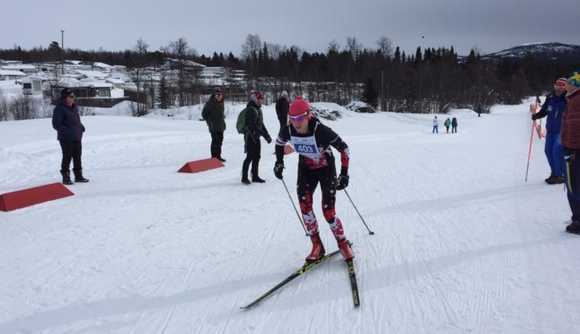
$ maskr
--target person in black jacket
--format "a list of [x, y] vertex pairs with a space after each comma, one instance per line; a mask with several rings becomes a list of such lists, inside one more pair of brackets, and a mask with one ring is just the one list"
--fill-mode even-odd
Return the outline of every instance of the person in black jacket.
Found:
[[[246, 121], [248, 128], [244, 135], [246, 157], [243, 163], [242, 172], [242, 177], [241, 182], [249, 186], [252, 182], [259, 183], [264, 183], [267, 182], [259, 177], [259, 163], [261, 156], [261, 144], [260, 137], [264, 137], [268, 144], [271, 143], [272, 140], [264, 124], [261, 107], [264, 102], [264, 95], [259, 91], [253, 91], [250, 100], [247, 104]], [[251, 165], [251, 183], [248, 177], [248, 171]]]
[[[289, 112], [290, 124], [281, 128], [276, 141], [276, 162], [274, 168], [274, 174], [279, 179], [283, 180], [284, 158], [284, 148], [287, 142], [291, 143], [299, 156], [298, 163], [297, 192], [302, 216], [312, 243], [312, 251], [306, 258], [306, 262], [312, 262], [324, 256], [325, 250], [319, 235], [318, 223], [313, 210], [313, 194], [319, 183], [322, 194], [322, 206], [323, 214], [338, 244], [340, 250], [346, 261], [355, 257], [346, 236], [341, 221], [336, 215], [335, 210], [336, 190], [343, 190], [348, 186], [349, 180], [348, 171], [350, 156], [348, 145], [330, 128], [321, 123], [317, 118], [312, 116], [312, 112], [308, 103], [299, 96], [290, 105]], [[331, 149], [331, 146], [340, 152], [341, 173], [337, 180], [336, 174], [335, 159]]]
[[202, 117], [207, 123], [211, 136], [212, 140], [210, 145], [211, 157], [216, 158], [222, 162], [226, 162], [226, 160], [221, 157], [223, 138], [224, 140], [224, 131], [226, 130], [224, 102], [222, 98], [222, 93], [220, 89], [216, 89], [204, 106], [202, 113]]
[[279, 121], [280, 125], [281, 128], [286, 125], [287, 125], [288, 121], [289, 103], [288, 97], [288, 93], [286, 91], [282, 91], [280, 97], [277, 101], [275, 106], [277, 117]]
[[75, 177], [75, 182], [87, 183], [89, 180], [83, 177], [82, 170], [82, 162], [81, 158], [82, 152], [82, 138], [85, 127], [81, 122], [79, 113], [77, 107], [74, 102], [75, 100], [75, 93], [69, 88], [64, 88], [61, 92], [61, 97], [58, 101], [53, 113], [52, 120], [52, 126], [57, 132], [57, 139], [59, 142], [62, 150], [61, 173], [63, 180], [63, 184], [70, 185], [74, 184], [70, 177], [70, 162], [73, 161], [73, 170]]

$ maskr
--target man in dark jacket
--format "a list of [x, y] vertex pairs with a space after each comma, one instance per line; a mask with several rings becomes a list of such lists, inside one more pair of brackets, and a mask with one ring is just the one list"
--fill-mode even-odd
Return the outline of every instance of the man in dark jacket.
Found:
[[226, 128], [224, 108], [224, 102], [222, 99], [222, 93], [220, 89], [216, 89], [204, 106], [202, 113], [202, 117], [207, 123], [212, 140], [210, 145], [211, 157], [216, 158], [222, 162], [226, 161], [221, 155], [224, 132]]
[[547, 116], [546, 129], [545, 153], [551, 170], [551, 175], [544, 181], [549, 184], [562, 184], [564, 181], [561, 157], [562, 151], [562, 146], [559, 139], [560, 135], [562, 116], [567, 105], [567, 101], [565, 97], [566, 89], [566, 78], [559, 78], [554, 85], [554, 91], [548, 95], [542, 107], [538, 113], [532, 115], [532, 120], [540, 119]]
[[53, 111], [52, 124], [53, 128], [57, 131], [57, 140], [59, 141], [62, 151], [61, 174], [63, 178], [63, 184], [70, 185], [74, 184], [70, 177], [70, 163], [72, 158], [73, 164], [73, 170], [75, 177], [75, 182], [87, 183], [89, 180], [83, 177], [81, 156], [82, 154], [82, 138], [85, 128], [81, 122], [79, 113], [77, 107], [74, 102], [75, 100], [75, 93], [69, 88], [64, 88], [61, 92], [61, 97], [58, 101], [56, 106]]
[[[243, 163], [241, 182], [249, 186], [252, 182], [259, 183], [265, 183], [265, 181], [259, 177], [259, 163], [261, 156], [261, 144], [260, 137], [264, 137], [268, 144], [271, 143], [272, 140], [264, 124], [261, 107], [264, 102], [264, 95], [259, 91], [253, 91], [250, 100], [247, 104], [246, 121], [248, 128], [244, 135], [246, 157]], [[248, 177], [248, 173], [250, 166], [251, 163], [251, 182]]]
[[277, 101], [275, 107], [277, 115], [280, 125], [280, 127], [287, 125], [288, 121], [289, 103], [288, 98], [288, 94], [286, 91], [282, 91], [280, 97]]
[[570, 74], [567, 80], [566, 89], [568, 102], [562, 119], [561, 138], [564, 147], [566, 166], [566, 184], [568, 191], [567, 195], [569, 204], [572, 214], [572, 222], [565, 228], [568, 233], [580, 234], [580, 70], [576, 70]]

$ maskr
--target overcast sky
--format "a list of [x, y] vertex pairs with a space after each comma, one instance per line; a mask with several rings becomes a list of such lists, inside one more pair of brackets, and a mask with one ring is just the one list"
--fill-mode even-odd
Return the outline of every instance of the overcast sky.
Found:
[[55, 2], [43, 0], [19, 0], [1, 5], [0, 34], [0, 49], [10, 49], [17, 45], [27, 50], [39, 46], [48, 47], [53, 40], [60, 44], [64, 34], [64, 48], [119, 51], [133, 48], [140, 37], [149, 45], [149, 51], [154, 51], [180, 38], [185, 38], [189, 47], [209, 57], [213, 52], [239, 55], [248, 34], [259, 35], [262, 41], [287, 47], [296, 46], [307, 52], [326, 52], [330, 41], [336, 41], [341, 48], [345, 47], [347, 37], [354, 37], [366, 48], [377, 49], [376, 41], [382, 36], [389, 37], [394, 48], [398, 46], [408, 54], [414, 53], [417, 47], [453, 47], [459, 55], [467, 55], [472, 48], [476, 48], [483, 54], [495, 52], [518, 45], [541, 42], [557, 42], [580, 45], [580, 0], [560, 0], [555, 2], [536, 0], [311, 0], [280, 1], [252, 0], [195, 1], [177, 0], [110, 0], [66, 2]]

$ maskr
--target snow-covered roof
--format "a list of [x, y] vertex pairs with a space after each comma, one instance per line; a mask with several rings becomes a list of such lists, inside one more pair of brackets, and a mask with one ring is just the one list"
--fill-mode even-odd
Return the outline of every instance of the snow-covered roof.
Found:
[[84, 76], [88, 78], [104, 78], [108, 75], [107, 74], [100, 71], [79, 70], [74, 70], [74, 73], [77, 73]]
[[20, 71], [14, 70], [0, 70], [0, 75], [6, 76], [10, 75], [11, 76], [20, 76], [25, 77], [26, 75], [26, 74]]

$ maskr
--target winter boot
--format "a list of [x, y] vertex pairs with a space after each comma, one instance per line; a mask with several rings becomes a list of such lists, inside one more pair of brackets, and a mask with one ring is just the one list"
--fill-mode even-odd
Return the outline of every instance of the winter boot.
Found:
[[256, 171], [252, 171], [252, 179], [251, 181], [255, 183], [265, 183], [266, 181], [262, 179], [258, 176], [258, 172]]
[[221, 154], [222, 148], [221, 150], [221, 146], [220, 146], [216, 148], [216, 154], [217, 152], [216, 156], [218, 160], [222, 162], [226, 162], [226, 160], [222, 158]]
[[242, 177], [241, 182], [246, 185], [250, 185], [251, 183], [252, 182], [248, 179], [248, 175], [249, 163], [247, 165], [245, 161], [243, 164], [242, 173]]
[[580, 222], [576, 221], [573, 220], [566, 228], [566, 232], [580, 235]]
[[345, 260], [349, 260], [354, 258], [355, 256], [353, 252], [350, 247], [350, 242], [345, 238], [338, 240], [338, 246]]
[[324, 256], [325, 254], [325, 250], [321, 240], [319, 234], [315, 234], [315, 235], [310, 236], [313, 246], [313, 247], [310, 254], [305, 259], [307, 263], [313, 262], [314, 261]]
[[552, 182], [555, 180], [554, 179], [558, 176], [556, 174], [552, 173], [551, 174], [546, 180], [545, 178], [545, 180], [546, 183], [551, 184], [556, 184]]
[[89, 180], [83, 177], [82, 173], [82, 169], [73, 169], [73, 172], [75, 176], [75, 182], [84, 183], [90, 182], [89, 181]]
[[74, 184], [71, 179], [70, 176], [70, 171], [68, 170], [61, 170], [60, 172], [63, 178], [62, 183], [65, 185], [72, 185]]
[[553, 183], [554, 184], [563, 184], [564, 182], [564, 177], [562, 176], [558, 176], [554, 178]]

